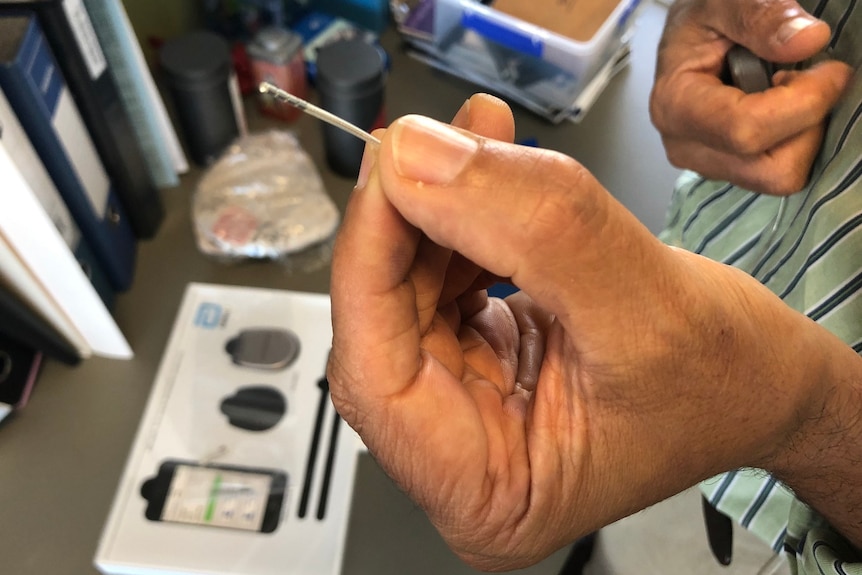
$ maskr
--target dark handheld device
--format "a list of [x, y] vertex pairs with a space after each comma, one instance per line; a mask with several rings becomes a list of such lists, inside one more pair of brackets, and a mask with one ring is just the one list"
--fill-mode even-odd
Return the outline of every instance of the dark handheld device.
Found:
[[256, 328], [244, 330], [228, 342], [225, 348], [235, 365], [264, 370], [281, 370], [290, 366], [298, 357], [300, 349], [300, 341], [297, 335], [291, 331], [279, 328]]
[[265, 431], [275, 426], [287, 411], [287, 400], [279, 390], [273, 387], [262, 385], [254, 385], [241, 388], [221, 402], [220, 411], [228, 416], [229, 423], [234, 426], [249, 431]]
[[273, 533], [279, 524], [287, 486], [287, 474], [280, 470], [224, 465], [204, 464], [187, 461], [167, 460], [162, 463], [156, 476], [145, 481], [141, 488], [141, 494], [148, 502], [145, 515], [148, 520], [267, 533]]
[[775, 69], [772, 64], [760, 58], [741, 45], [733, 45], [726, 55], [726, 82], [740, 89], [746, 93], [752, 93], [764, 91], [772, 85], [771, 79]]

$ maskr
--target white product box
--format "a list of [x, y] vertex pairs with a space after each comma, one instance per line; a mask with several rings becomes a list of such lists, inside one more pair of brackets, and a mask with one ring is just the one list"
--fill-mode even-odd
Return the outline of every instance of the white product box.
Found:
[[298, 575], [336, 575], [340, 573], [358, 452], [364, 449], [357, 435], [335, 414], [324, 375], [332, 337], [329, 296], [253, 288], [190, 284], [186, 291], [95, 556], [95, 565], [105, 574]]

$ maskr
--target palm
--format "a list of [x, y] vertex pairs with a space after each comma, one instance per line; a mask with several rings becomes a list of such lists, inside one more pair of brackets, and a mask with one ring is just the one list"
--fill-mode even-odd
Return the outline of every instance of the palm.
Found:
[[[561, 462], [573, 472], [576, 466], [547, 456], [552, 453], [571, 453], [574, 460], [572, 425], [554, 403], [561, 400], [560, 370], [559, 351], [564, 338], [556, 337], [557, 344], [546, 347], [553, 320], [520, 292], [504, 301], [487, 297], [481, 289], [483, 273], [477, 267], [423, 239], [409, 279], [415, 307], [417, 347], [397, 346], [403, 356], [416, 358], [417, 371], [406, 376], [410, 382], [386, 411], [391, 417], [379, 448], [388, 452], [387, 462], [411, 461], [410, 467], [386, 469], [422, 507], [459, 553], [475, 560], [483, 546], [506, 541], [513, 545], [526, 524], [556, 522], [551, 506], [560, 503], [542, 497], [542, 484], [559, 475]], [[390, 361], [380, 365], [380, 377], [392, 377]], [[470, 532], [470, 547], [458, 548], [461, 533]], [[423, 455], [419, 458], [392, 457], [393, 450]], [[540, 384], [538, 375], [544, 363], [552, 366]], [[372, 452], [378, 447], [373, 437], [366, 439]], [[474, 524], [464, 525], [464, 517], [472, 518]], [[428, 273], [436, 261], [437, 273]]]

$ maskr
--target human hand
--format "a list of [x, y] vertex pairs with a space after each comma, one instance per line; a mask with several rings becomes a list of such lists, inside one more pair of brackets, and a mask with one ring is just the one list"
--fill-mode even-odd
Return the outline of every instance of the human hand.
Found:
[[835, 61], [824, 61], [802, 71], [778, 71], [773, 78], [773, 88], [749, 95], [721, 81], [726, 53], [733, 44], [743, 45], [762, 58], [775, 63], [796, 63], [813, 57], [826, 46], [830, 35], [829, 25], [809, 15], [793, 0], [762, 2], [755, 0], [677, 0], [670, 8], [658, 52], [656, 77], [650, 99], [651, 119], [661, 135], [669, 159], [674, 166], [693, 170], [710, 179], [727, 180], [746, 189], [783, 196], [798, 191], [805, 185], [823, 137], [826, 119], [849, 81], [852, 71], [848, 65]]
[[[807, 391], [794, 382], [810, 383], [818, 362], [802, 361], [806, 332], [776, 297], [742, 272], [663, 245], [574, 161], [558, 153], [510, 144], [514, 128], [508, 111], [487, 98], [474, 97], [455, 123], [496, 139], [455, 131], [425, 118], [403, 117], [384, 132], [379, 150], [369, 148], [337, 241], [332, 272], [333, 347], [327, 372], [334, 403], [387, 473], [424, 509], [454, 551], [469, 563], [486, 570], [509, 569], [533, 563], [576, 538], [678, 492], [722, 470], [765, 462], [797, 419], [806, 417]], [[510, 278], [522, 291], [501, 302], [482, 291], [492, 278]], [[763, 337], [773, 331], [787, 336], [777, 343]]]

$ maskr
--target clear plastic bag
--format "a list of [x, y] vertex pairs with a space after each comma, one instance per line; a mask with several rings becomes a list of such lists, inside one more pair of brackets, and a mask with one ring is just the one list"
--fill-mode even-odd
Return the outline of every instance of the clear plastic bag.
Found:
[[198, 247], [205, 254], [229, 261], [245, 259], [268, 259], [301, 264], [303, 268], [328, 263], [333, 239], [340, 220], [338, 209], [326, 192], [317, 168], [291, 132], [273, 130], [238, 138], [203, 175], [194, 192], [192, 204], [192, 218]]

